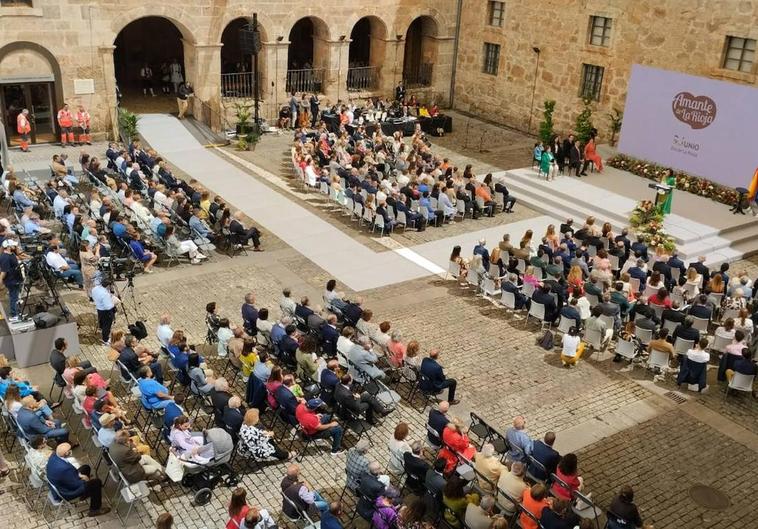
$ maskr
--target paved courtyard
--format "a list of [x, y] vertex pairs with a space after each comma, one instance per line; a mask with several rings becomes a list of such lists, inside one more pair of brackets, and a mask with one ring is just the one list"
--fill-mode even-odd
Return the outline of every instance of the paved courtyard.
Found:
[[[438, 347], [448, 375], [457, 378], [461, 403], [451, 411], [466, 419], [472, 410], [503, 431], [517, 413], [527, 416], [527, 430], [535, 439], [550, 430], [557, 432], [557, 448], [563, 453], [576, 451], [588, 491], [603, 509], [624, 483], [634, 485], [643, 517], [658, 529], [757, 528], [753, 502], [758, 492], [758, 409], [750, 396], [731, 396], [725, 401], [711, 369], [711, 393], [699, 396], [686, 392], [682, 403], [669, 397], [677, 389], [671, 381], [652, 383], [652, 375], [639, 367], [632, 370], [611, 361], [609, 354], [594, 354], [572, 371], [561, 368], [557, 350], [548, 352], [536, 345], [536, 328], [510, 316], [503, 309], [436, 275], [359, 293], [378, 321], [388, 320], [409, 339], [418, 339], [424, 352]], [[143, 319], [151, 333], [147, 342], [156, 348], [154, 330], [163, 311], [172, 312], [174, 329], [185, 329], [193, 343], [202, 343], [205, 337], [204, 306], [216, 300], [221, 314], [240, 324], [240, 302], [248, 290], [256, 293], [258, 307], [269, 307], [276, 316], [282, 287], [291, 287], [295, 298], [305, 295], [318, 302], [328, 274], [281, 241], [264, 233], [265, 252], [232, 258], [215, 254], [213, 261], [198, 267], [180, 266], [136, 278], [135, 302], [128, 302], [129, 317]], [[277, 175], [278, 182], [250, 175], [309, 208], [377, 252], [387, 247], [327, 207], [318, 195], [304, 193], [292, 180], [285, 137], [268, 137], [245, 159]], [[230, 490], [219, 486], [208, 506], [190, 506], [188, 492], [177, 484], [154, 493], [129, 517], [129, 526], [149, 528], [160, 512], [173, 512], [180, 528], [206, 529], [224, 527]], [[502, 159], [461, 146], [482, 141], [483, 150], [495, 150], [494, 143], [479, 139], [482, 129], [474, 122], [466, 139], [464, 117], [455, 133], [440, 140], [440, 147], [460, 166], [473, 162], [476, 170], [524, 165], [523, 149], [532, 140], [486, 124], [487, 131], [501, 133], [511, 147], [500, 152]], [[48, 525], [40, 515], [43, 499], [25, 491], [23, 473], [15, 472], [0, 482], [0, 508], [12, 527], [36, 528]], [[286, 465], [273, 463], [255, 472], [236, 463], [250, 503], [264, 507], [278, 517], [281, 502], [278, 489]], [[344, 482], [344, 459], [333, 459], [319, 448], [309, 452], [302, 464], [302, 475], [328, 498], [339, 498]], [[409, 422], [412, 440], [424, 436], [425, 415], [405, 400], [371, 432], [370, 457], [385, 465], [388, 457], [386, 443], [398, 421]], [[105, 348], [96, 344], [93, 309], [84, 296], [75, 293], [65, 295], [80, 327], [82, 353], [104, 372], [110, 370]], [[513, 216], [460, 223], [424, 233], [395, 234], [395, 244], [407, 246], [456, 234], [460, 230], [473, 230], [531, 218], [537, 214], [522, 205]], [[704, 509], [689, 496], [691, 486], [698, 484], [711, 486], [729, 497], [729, 506], [722, 511]], [[113, 516], [94, 520], [69, 515], [54, 527], [118, 527], [121, 523]], [[25, 371], [46, 390], [50, 379], [49, 367], [42, 366]], [[733, 270], [746, 269], [758, 277], [758, 259], [733, 264]], [[77, 456], [96, 460], [97, 452], [78, 448]], [[18, 446], [9, 459], [13, 469], [20, 469]], [[345, 443], [351, 447], [356, 438], [349, 435]], [[36, 500], [36, 506], [28, 507], [24, 500]], [[116, 325], [126, 325], [122, 314]], [[213, 367], [222, 365], [211, 357]]]

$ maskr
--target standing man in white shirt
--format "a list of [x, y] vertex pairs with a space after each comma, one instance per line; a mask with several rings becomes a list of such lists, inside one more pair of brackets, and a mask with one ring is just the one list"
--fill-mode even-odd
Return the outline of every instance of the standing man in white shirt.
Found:
[[102, 280], [101, 284], [96, 286], [92, 290], [91, 295], [96, 307], [98, 320], [98, 325], [102, 334], [102, 341], [104, 345], [110, 345], [110, 334], [113, 323], [115, 319], [115, 304], [119, 299], [112, 295], [109, 289], [110, 285], [110, 280], [106, 278]]

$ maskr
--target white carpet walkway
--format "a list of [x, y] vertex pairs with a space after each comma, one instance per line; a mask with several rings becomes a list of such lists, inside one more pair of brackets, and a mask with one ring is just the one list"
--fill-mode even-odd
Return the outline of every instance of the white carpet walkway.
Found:
[[[236, 208], [241, 210], [258, 224], [278, 237], [340, 281], [357, 292], [435, 274], [446, 273], [451, 247], [459, 243], [467, 256], [479, 239], [486, 238], [491, 248], [500, 240], [504, 232], [510, 233], [517, 240], [527, 228], [541, 234], [553, 220], [545, 216], [447, 238], [409, 248], [400, 248], [377, 253], [370, 249], [292, 200], [258, 181], [200, 144], [175, 117], [148, 113], [140, 119], [140, 132], [150, 145], [173, 164], [208, 188], [221, 195]], [[263, 177], [272, 180], [278, 177], [245, 161], [244, 165]]]

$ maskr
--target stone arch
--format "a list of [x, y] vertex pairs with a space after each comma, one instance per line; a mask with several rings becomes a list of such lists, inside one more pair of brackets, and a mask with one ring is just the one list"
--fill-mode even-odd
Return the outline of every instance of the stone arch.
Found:
[[[221, 92], [224, 97], [253, 97], [255, 92], [253, 79], [254, 63], [253, 53], [247, 53], [240, 44], [239, 31], [252, 22], [252, 17], [243, 16], [231, 19], [224, 27], [220, 37], [221, 49]], [[259, 87], [259, 94], [262, 99], [267, 92], [266, 81], [266, 66], [265, 53], [262, 48], [258, 55]], [[268, 36], [265, 28], [259, 19], [258, 21], [261, 43], [268, 42]]]
[[177, 11], [176, 7], [151, 4], [127, 11], [122, 17], [115, 17], [112, 26], [112, 39], [110, 44], [114, 43], [118, 35], [129, 25], [141, 19], [151, 17], [156, 17], [165, 19], [172, 23], [179, 31], [185, 41], [193, 44], [197, 42], [195, 37], [199, 32], [199, 28], [189, 19], [182, 13]]
[[[176, 22], [174, 18], [157, 15], [148, 15], [135, 18], [121, 27], [114, 40], [114, 70], [117, 81], [122, 92], [144, 89], [140, 79], [140, 72], [144, 64], [149, 65], [153, 71], [153, 90], [164, 88], [162, 80], [163, 76], [162, 67], [170, 65], [175, 59], [181, 67], [181, 80], [190, 80], [191, 60], [187, 61], [185, 49], [195, 41], [184, 24]], [[169, 85], [175, 91], [175, 77]]]
[[432, 81], [432, 68], [437, 59], [438, 49], [439, 24], [434, 18], [428, 15], [419, 15], [408, 25], [404, 39], [403, 70], [403, 80], [409, 86], [430, 86]]
[[[64, 103], [61, 68], [54, 54], [45, 47], [37, 43], [29, 41], [16, 41], [0, 47], [0, 68], [1, 68], [3, 60], [17, 52], [30, 51], [46, 60], [50, 68], [54, 81], [54, 94], [56, 107], [60, 107]], [[0, 69], [0, 76], [2, 71]]]
[[291, 27], [288, 34], [288, 39], [290, 43], [288, 53], [288, 69], [299, 69], [308, 64], [314, 68], [328, 67], [328, 58], [329, 48], [328, 43], [331, 38], [328, 25], [321, 17], [310, 15], [298, 19]]
[[387, 38], [387, 26], [382, 19], [374, 15], [367, 15], [356, 20], [349, 33], [350, 42], [348, 52], [348, 65], [347, 86], [348, 90], [360, 91], [377, 89], [381, 84], [382, 65], [384, 64]]

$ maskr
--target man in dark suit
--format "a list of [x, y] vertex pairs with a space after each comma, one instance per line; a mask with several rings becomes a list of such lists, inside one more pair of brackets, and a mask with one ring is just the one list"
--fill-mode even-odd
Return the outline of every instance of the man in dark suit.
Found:
[[404, 460], [404, 467], [407, 477], [405, 484], [409, 488], [416, 493], [425, 491], [424, 481], [427, 473], [431, 467], [423, 458], [423, 444], [419, 441], [414, 441], [411, 446], [411, 452], [405, 452], [403, 456]]
[[358, 490], [360, 493], [360, 498], [357, 504], [357, 510], [363, 519], [371, 519], [373, 513], [375, 509], [374, 504], [377, 498], [385, 492], [385, 485], [379, 481], [378, 477], [381, 473], [381, 467], [379, 463], [376, 461], [369, 463], [368, 471], [364, 473], [360, 476]]
[[700, 334], [698, 330], [693, 327], [693, 319], [690, 317], [686, 317], [682, 324], [676, 327], [672, 336], [672, 342], [676, 343], [677, 338], [681, 338], [684, 340], [692, 340], [694, 345], [698, 343], [700, 338]]
[[679, 270], [679, 277], [680, 279], [679, 284], [683, 284], [685, 280], [686, 273], [686, 269], [683, 261], [679, 258], [677, 253], [675, 251], [667, 262], [668, 266], [673, 269], [675, 268]]
[[640, 255], [643, 260], [648, 261], [649, 258], [648, 253], [648, 248], [644, 241], [644, 237], [640, 235], [637, 238], [636, 242], [632, 243], [631, 247], [631, 251], [635, 253]]
[[710, 278], [710, 272], [708, 267], [704, 265], [705, 260], [705, 256], [699, 256], [697, 261], [689, 264], [689, 267], [695, 268], [695, 269], [702, 277], [703, 281], [701, 287], [704, 290]]
[[423, 359], [419, 371], [424, 378], [420, 381], [420, 390], [427, 392], [439, 392], [448, 387], [448, 402], [454, 405], [460, 403], [455, 398], [455, 392], [457, 384], [456, 380], [445, 376], [442, 366], [438, 363], [439, 351], [434, 349], [430, 352], [429, 357]]
[[334, 394], [336, 387], [339, 383], [339, 379], [337, 372], [339, 365], [338, 360], [332, 359], [327, 363], [327, 367], [321, 371], [320, 382], [321, 390], [320, 397], [327, 405], [332, 406], [334, 403]]
[[298, 342], [294, 337], [297, 329], [295, 325], [291, 324], [285, 328], [286, 335], [282, 337], [278, 344], [279, 354], [282, 360], [286, 364], [295, 364], [296, 360], [296, 352], [299, 346]]
[[551, 474], [555, 472], [559, 461], [561, 457], [559, 452], [552, 448], [556, 438], [556, 433], [551, 431], [546, 433], [542, 441], [538, 440], [533, 443], [532, 452], [531, 456], [537, 461], [542, 464], [546, 471], [547, 475], [539, 468], [533, 465], [529, 465], [529, 471], [534, 477], [540, 480], [546, 480]]
[[291, 425], [295, 426], [298, 422], [295, 413], [298, 404], [302, 399], [298, 399], [292, 392], [291, 387], [294, 383], [294, 380], [291, 374], [283, 376], [283, 383], [275, 390], [274, 397], [281, 409], [281, 415], [283, 419]]
[[554, 322], [559, 314], [556, 302], [551, 293], [551, 286], [542, 284], [544, 285], [533, 292], [532, 297], [533, 301], [544, 305], [545, 309], [545, 321]]
[[633, 321], [637, 319], [637, 315], [641, 315], [645, 318], [651, 319], [655, 322], [659, 322], [657, 316], [653, 308], [649, 306], [648, 301], [646, 297], [641, 297], [633, 306], [630, 312], [629, 318]]
[[334, 389], [334, 401], [358, 416], [365, 414], [366, 421], [372, 424], [376, 424], [374, 416], [375, 412], [381, 412], [383, 408], [377, 399], [365, 391], [361, 394], [354, 393], [352, 388], [353, 380], [350, 374], [346, 374], [341, 377], [340, 382]]
[[346, 325], [355, 326], [361, 317], [363, 311], [361, 305], [362, 300], [358, 297], [356, 300], [347, 302], [346, 306], [343, 310], [343, 316], [345, 320]]
[[667, 321], [671, 321], [680, 324], [683, 322], [686, 317], [686, 314], [680, 310], [680, 306], [678, 301], [673, 301], [671, 307], [672, 308], [666, 308], [662, 311], [661, 320], [661, 325], [664, 325]]
[[308, 317], [315, 312], [310, 308], [309, 303], [309, 299], [306, 295], [306, 297], [301, 298], [301, 303], [296, 306], [295, 312], [295, 316], [302, 319], [302, 320], [307, 321]]
[[520, 309], [526, 306], [528, 302], [526, 296], [522, 293], [517, 284], [518, 279], [516, 273], [509, 273], [506, 279], [501, 284], [501, 289], [506, 292], [513, 293], [515, 298], [515, 305], [516, 309]]
[[615, 242], [622, 242], [625, 248], [625, 252], [628, 254], [631, 250], [631, 242], [628, 236], [628, 229], [624, 228], [619, 235], [614, 238]]
[[397, 215], [401, 212], [405, 213], [407, 226], [414, 226], [419, 231], [424, 231], [426, 227], [427, 221], [426, 217], [416, 212], [411, 211], [407, 204], [408, 198], [405, 194], [400, 194], [397, 198], [395, 205]]
[[568, 304], [563, 306], [560, 313], [561, 316], [568, 319], [573, 320], [575, 325], [577, 329], [580, 329], [582, 325], [581, 315], [577, 307], [577, 298], [571, 298]]
[[621, 313], [620, 306], [611, 301], [611, 296], [609, 292], [605, 292], [601, 297], [600, 302], [597, 306], [601, 309], [601, 313], [606, 316], [612, 317], [614, 320], [614, 327], [617, 331], [621, 323]]
[[447, 401], [443, 401], [438, 404], [437, 409], [431, 409], [428, 416], [427, 426], [438, 434], [437, 438], [431, 435], [431, 433], [427, 432], [427, 437], [430, 443], [435, 445], [439, 445], [443, 431], [449, 422], [449, 418], [446, 415], [449, 409], [449, 404]]
[[339, 332], [336, 327], [337, 321], [337, 317], [334, 313], [327, 316], [326, 321], [322, 326], [320, 330], [321, 342], [324, 351], [327, 357], [334, 357], [337, 353], [336, 344], [339, 337]]
[[696, 301], [690, 308], [688, 313], [692, 316], [703, 319], [707, 319], [710, 320], [712, 315], [712, 309], [709, 305], [707, 295], [703, 294], [698, 296]]
[[647, 275], [644, 269], [644, 260], [640, 258], [637, 261], [635, 266], [629, 268], [628, 272], [631, 277], [639, 280], [640, 284], [639, 291], [642, 292], [645, 286], [647, 279]]
[[561, 234], [571, 234], [572, 237], [575, 230], [573, 226], [573, 222], [574, 222], [572, 218], [568, 218], [565, 222], [561, 224], [559, 229]]
[[426, 492], [424, 499], [426, 506], [426, 514], [432, 519], [436, 519], [442, 505], [442, 500], [443, 496], [442, 492], [446, 484], [446, 480], [443, 473], [446, 465], [445, 459], [439, 458], [434, 461], [433, 467], [427, 471], [424, 482]]
[[46, 477], [63, 497], [68, 501], [72, 501], [78, 498], [89, 499], [89, 507], [88, 516], [92, 517], [103, 515], [111, 510], [107, 507], [102, 507], [102, 481], [96, 477], [89, 477], [90, 470], [88, 465], [83, 465], [77, 469], [67, 460], [71, 455], [71, 445], [65, 442], [58, 445], [55, 453], [48, 459], [46, 467]]
[[229, 400], [227, 406], [223, 411], [222, 420], [224, 425], [224, 429], [236, 440], [238, 434], [243, 422], [245, 410], [242, 406], [241, 398], [237, 396], [232, 396]]
[[657, 261], [653, 266], [652, 271], [658, 271], [664, 278], [664, 283], [669, 290], [673, 290], [674, 284], [671, 269], [667, 262], [661, 261]]

